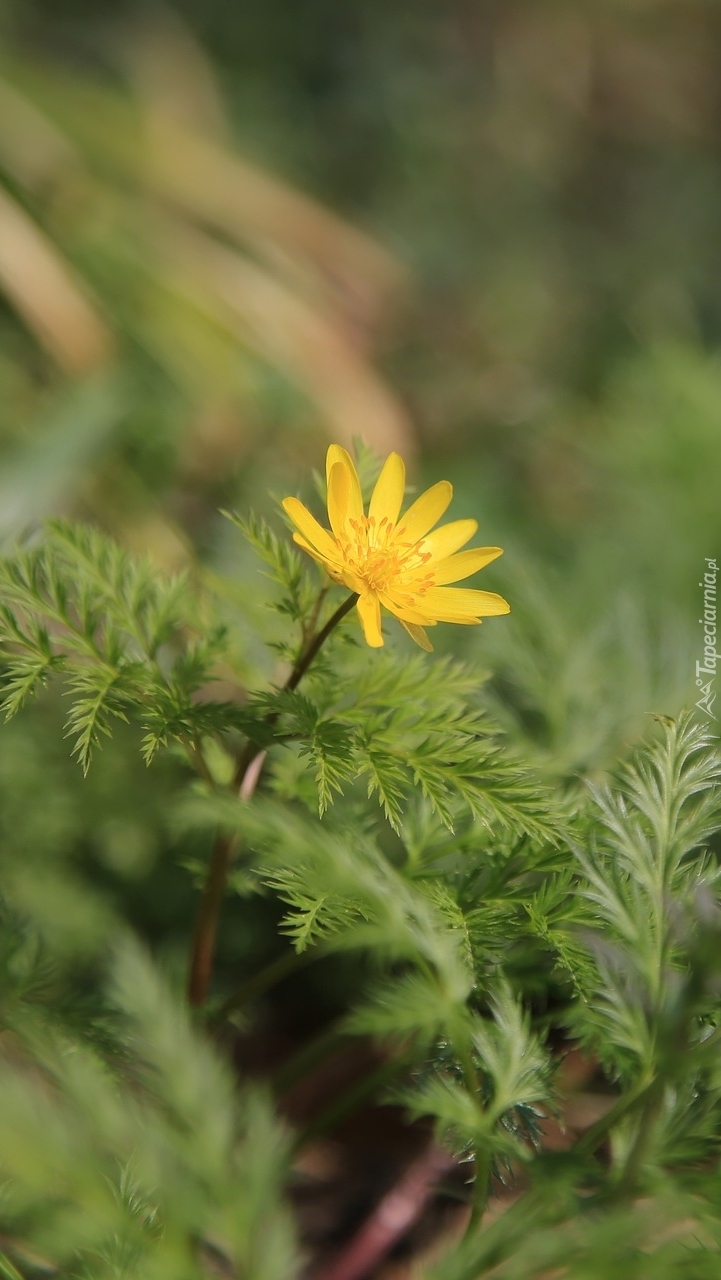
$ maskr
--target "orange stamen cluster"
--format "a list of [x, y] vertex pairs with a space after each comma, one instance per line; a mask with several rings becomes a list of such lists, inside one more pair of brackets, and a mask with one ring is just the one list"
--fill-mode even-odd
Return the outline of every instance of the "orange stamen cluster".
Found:
[[[432, 559], [431, 553], [423, 550], [423, 538], [413, 543], [403, 540], [404, 527], [398, 528], [385, 516], [377, 523], [375, 517], [364, 515], [360, 521], [349, 517], [348, 523], [355, 537], [348, 539], [334, 538], [340, 554], [349, 570], [368, 585], [369, 590], [383, 592], [412, 574], [414, 594], [424, 594], [436, 579], [432, 571], [419, 576], [418, 571]], [[414, 595], [407, 594], [408, 602], [414, 600]]]

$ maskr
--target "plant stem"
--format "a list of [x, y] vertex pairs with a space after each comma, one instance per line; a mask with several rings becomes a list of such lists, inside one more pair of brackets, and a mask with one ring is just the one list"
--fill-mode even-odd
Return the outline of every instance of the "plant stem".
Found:
[[358, 597], [356, 593], [352, 593], [335, 612], [317, 634], [310, 642], [307, 648], [298, 660], [283, 688], [287, 690], [294, 690], [306, 672], [325, 641], [339, 623], [346, 615], [357, 601]]
[[574, 1153], [580, 1155], [590, 1155], [598, 1148], [612, 1129], [650, 1090], [653, 1081], [645, 1076], [625, 1094], [619, 1098], [606, 1114], [587, 1130], [573, 1147]]
[[304, 645], [306, 640], [313, 634], [326, 596], [331, 584], [329, 583], [322, 587], [317, 597], [306, 625], [303, 627], [302, 636], [302, 641]]
[[490, 1134], [483, 1150], [476, 1144], [474, 1151], [474, 1178], [471, 1202], [471, 1212], [466, 1231], [467, 1236], [472, 1234], [480, 1225], [486, 1210], [490, 1185], [491, 1165]]
[[193, 1006], [201, 1005], [206, 997], [212, 972], [218, 919], [224, 895], [229, 868], [238, 843], [237, 837], [218, 832], [215, 838], [206, 882], [197, 917], [193, 938], [187, 995], [189, 1003]]
[[337, 1020], [317, 1035], [315, 1039], [304, 1045], [281, 1066], [273, 1076], [271, 1082], [275, 1093], [281, 1096], [289, 1090], [320, 1062], [326, 1059], [330, 1052], [342, 1046], [348, 1038], [341, 1025], [342, 1020]]
[[308, 1124], [306, 1128], [297, 1134], [292, 1149], [297, 1152], [309, 1142], [331, 1131], [348, 1116], [353, 1114], [371, 1097], [414, 1061], [416, 1050], [407, 1049], [396, 1057], [390, 1057], [355, 1083]]
[[[491, 1164], [490, 1135], [485, 1147], [482, 1151], [477, 1142], [473, 1148], [474, 1178], [471, 1205], [471, 1213], [466, 1232], [474, 1230], [480, 1223], [485, 1212], [488, 1196]], [[470, 1046], [463, 1043], [463, 1036], [461, 1031], [457, 1051], [466, 1087], [476, 1106], [480, 1108], [480, 1083], [474, 1062]]]
[[[196, 1007], [204, 1003], [209, 989], [214, 959], [218, 922], [226, 888], [229, 870], [239, 845], [239, 835], [219, 832], [216, 837], [194, 931], [187, 992], [189, 1004]], [[354, 593], [349, 596], [314, 637], [300, 655], [283, 688], [291, 691], [296, 688], [327, 638], [356, 602], [358, 596]], [[239, 756], [232, 787], [244, 801], [251, 798], [258, 784], [267, 753], [249, 741]], [[271, 715], [267, 722], [270, 727], [278, 717]]]
[[438, 1147], [432, 1146], [414, 1161], [374, 1207], [353, 1236], [316, 1276], [316, 1280], [361, 1280], [365, 1277], [378, 1274], [380, 1265], [419, 1218], [442, 1176], [454, 1167], [449, 1155]]
[[232, 1012], [258, 996], [283, 979], [321, 957], [322, 952], [317, 947], [301, 953], [289, 949], [281, 954], [237, 988], [220, 1006], [213, 1020], [221, 1022]]
[[623, 1195], [628, 1195], [635, 1191], [658, 1116], [663, 1104], [663, 1081], [657, 1077], [648, 1089], [640, 1118], [637, 1132], [624, 1166], [619, 1185], [619, 1192]]
[[195, 769], [199, 775], [212, 791], [216, 789], [216, 783], [211, 773], [204, 756], [201, 744], [195, 737], [191, 740], [187, 740], [184, 744], [190, 763]]

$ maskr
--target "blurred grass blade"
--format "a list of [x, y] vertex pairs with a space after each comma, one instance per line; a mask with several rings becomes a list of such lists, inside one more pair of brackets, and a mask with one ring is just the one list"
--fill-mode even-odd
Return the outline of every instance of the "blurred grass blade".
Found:
[[[135, 99], [84, 78], [73, 79], [48, 66], [23, 65], [17, 57], [3, 67], [11, 113], [0, 126], [0, 158], [29, 193], [32, 211], [40, 201], [57, 246], [7, 188], [0, 188], [0, 286], [39, 341], [69, 375], [93, 371], [117, 341], [120, 359], [131, 361], [140, 347], [156, 361], [194, 408], [188, 420], [203, 424], [223, 404], [256, 395], [251, 378], [239, 387], [238, 365], [244, 349], [276, 369], [301, 392], [296, 410], [303, 414], [305, 396], [316, 406], [329, 434], [347, 444], [360, 436], [381, 453], [393, 449], [413, 454], [413, 428], [400, 403], [373, 365], [368, 341], [405, 283], [405, 270], [389, 252], [317, 202], [249, 163], [226, 144], [204, 57], [171, 18], [168, 49], [160, 49], [159, 24], [142, 20], [139, 34], [125, 58], [136, 81]], [[31, 145], [40, 157], [23, 168], [12, 160], [21, 156], [25, 97], [29, 101]], [[93, 294], [101, 298], [114, 332], [93, 307]], [[173, 54], [175, 47], [189, 83], [180, 84]], [[72, 263], [87, 263], [88, 281], [78, 279]], [[49, 179], [54, 199], [46, 201]]]
[[161, 193], [186, 211], [236, 238], [247, 238], [278, 266], [278, 248], [315, 267], [324, 286], [349, 313], [368, 323], [376, 322], [383, 306], [404, 280], [404, 272], [396, 259], [370, 238], [312, 200], [234, 154], [162, 117], [153, 117], [152, 162], [146, 169], [146, 179]]
[[161, 4], [153, 7], [153, 12], [142, 14], [138, 28], [131, 28], [130, 71], [139, 98], [181, 125], [223, 142], [229, 140], [229, 124], [213, 67], [203, 47], [179, 13]]
[[58, 404], [43, 425], [33, 432], [27, 445], [5, 463], [0, 481], [0, 541], [14, 537], [28, 525], [58, 510], [67, 500], [82, 478], [84, 470], [106, 446], [126, 411], [126, 397], [116, 378], [104, 377], [88, 381], [77, 387]]
[[162, 248], [173, 255], [179, 277], [219, 301], [246, 343], [306, 390], [307, 394], [318, 404], [339, 440], [350, 446], [355, 436], [360, 436], [381, 452], [396, 448], [408, 455], [413, 449], [410, 427], [401, 407], [337, 321], [337, 316], [311, 304], [261, 267], [201, 233], [179, 229], [164, 236]]
[[5, 1280], [25, 1280], [21, 1274], [4, 1253], [0, 1252], [0, 1276]]
[[4, 80], [0, 78], [0, 156], [8, 171], [28, 188], [33, 189], [56, 173], [59, 168], [78, 163], [79, 157], [67, 138], [48, 117]]
[[18, 203], [0, 187], [0, 286], [40, 342], [67, 372], [77, 374], [91, 370], [108, 357], [112, 344], [110, 332], [88, 299], [83, 288], [51, 242]]

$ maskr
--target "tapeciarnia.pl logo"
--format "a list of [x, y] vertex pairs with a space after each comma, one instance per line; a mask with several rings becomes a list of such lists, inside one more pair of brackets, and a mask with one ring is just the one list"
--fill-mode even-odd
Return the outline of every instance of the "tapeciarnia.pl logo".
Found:
[[698, 620], [704, 630], [704, 655], [703, 662], [696, 661], [696, 684], [702, 695], [695, 705], [707, 718], [718, 719], [712, 710], [717, 695], [713, 688], [717, 672], [717, 662], [721, 656], [716, 650], [717, 634], [716, 580], [718, 571], [716, 559], [704, 558], [707, 568], [699, 585], [703, 590], [703, 616]]

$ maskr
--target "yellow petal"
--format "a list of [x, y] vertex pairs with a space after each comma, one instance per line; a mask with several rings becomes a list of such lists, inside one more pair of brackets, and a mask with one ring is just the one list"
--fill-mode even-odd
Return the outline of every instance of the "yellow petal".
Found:
[[281, 502], [284, 509], [300, 532], [306, 539], [320, 554], [324, 558], [339, 563], [339, 552], [336, 544], [328, 532], [318, 522], [301, 502], [293, 497], [288, 497]]
[[449, 623], [455, 626], [461, 625], [468, 626], [481, 625], [483, 621], [482, 617], [462, 616], [445, 616], [436, 618], [436, 622]]
[[359, 595], [368, 589], [366, 583], [345, 566], [341, 566], [338, 570], [333, 569], [328, 571], [352, 592]]
[[343, 462], [348, 456], [347, 451], [337, 444], [331, 444], [328, 448], [326, 455], [326, 480], [329, 481], [330, 477], [330, 473], [332, 466], [339, 462]]
[[377, 525], [385, 517], [390, 524], [395, 524], [402, 504], [405, 488], [405, 466], [400, 456], [393, 452], [388, 457], [382, 469], [370, 500], [369, 516], [374, 517]]
[[451, 484], [447, 481], [440, 481], [422, 494], [401, 518], [398, 530], [399, 539], [405, 542], [414, 543], [426, 534], [437, 523], [451, 502], [453, 492]]
[[407, 622], [400, 618], [401, 624], [417, 645], [428, 652], [434, 652], [433, 647], [424, 629], [419, 625]]
[[447, 583], [459, 581], [477, 572], [503, 553], [501, 548], [473, 548], [434, 563], [432, 567], [435, 584], [439, 586]]
[[466, 588], [440, 587], [430, 588], [419, 603], [419, 608], [442, 621], [461, 622], [465, 620], [471, 621], [480, 615], [489, 616], [510, 613], [510, 607], [503, 597], [495, 593]]
[[368, 592], [360, 596], [357, 602], [357, 608], [366, 641], [370, 647], [381, 647], [384, 643], [381, 629], [380, 606], [378, 596], [373, 592]]
[[293, 541], [323, 566], [328, 574], [335, 582], [347, 586], [349, 590], [357, 594], [364, 590], [364, 583], [345, 566], [340, 558], [331, 560], [317, 552], [299, 533], [293, 533]]
[[362, 496], [358, 477], [354, 463], [349, 453], [340, 446], [334, 444], [329, 447], [326, 457], [326, 474], [329, 492], [331, 473], [336, 464], [343, 468], [347, 476], [348, 485], [347, 514], [349, 518], [359, 521], [364, 514]]
[[319, 562], [324, 565], [328, 563], [327, 559], [313, 547], [301, 534], [294, 532], [292, 535], [293, 541], [307, 553]]
[[[421, 625], [425, 628], [436, 625], [439, 623], [449, 623], [453, 625], [481, 625], [483, 618], [469, 615], [444, 615], [422, 616], [422, 621]], [[399, 622], [404, 620], [399, 618]]]
[[423, 608], [422, 600], [418, 603], [418, 607], [409, 604], [406, 599], [399, 599], [399, 594], [392, 591], [378, 593], [380, 600], [387, 610], [400, 620], [418, 625], [427, 624], [429, 620]]
[[355, 580], [351, 580], [351, 576], [345, 568], [340, 558], [330, 559], [319, 552], [300, 534], [294, 532], [292, 536], [296, 544], [325, 568], [326, 572], [336, 581], [348, 585], [350, 590], [359, 591]]
[[333, 531], [337, 538], [342, 541], [347, 540], [349, 533], [347, 526], [349, 511], [349, 481], [347, 469], [341, 462], [336, 462], [331, 466], [328, 478], [327, 506], [330, 523]]
[[472, 519], [465, 519], [452, 522], [443, 526], [424, 538], [420, 550], [422, 554], [430, 553], [433, 561], [444, 559], [450, 556], [466, 543], [477, 531], [478, 526], [476, 521]]

